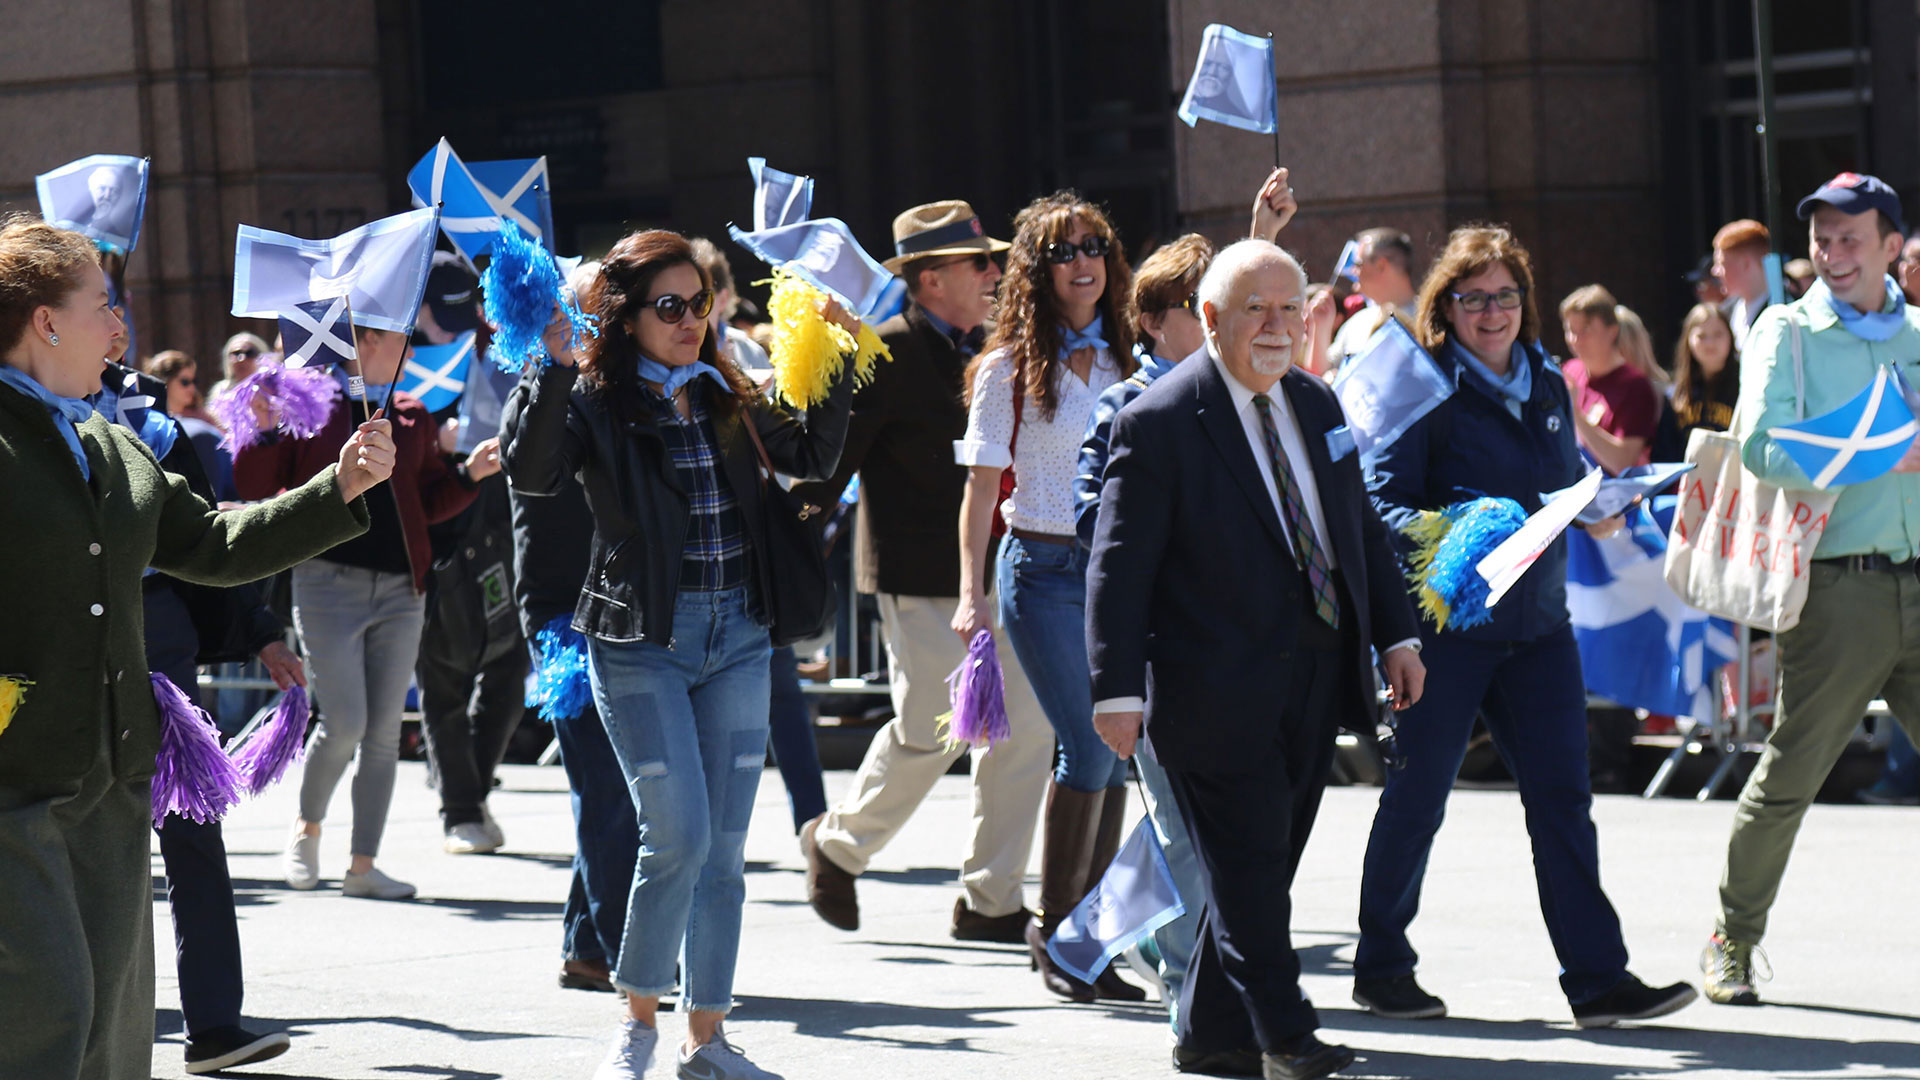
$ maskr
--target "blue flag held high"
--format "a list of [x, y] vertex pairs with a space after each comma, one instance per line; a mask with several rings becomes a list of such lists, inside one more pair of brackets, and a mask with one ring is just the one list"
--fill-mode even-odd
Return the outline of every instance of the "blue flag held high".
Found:
[[410, 334], [422, 299], [435, 241], [437, 211], [429, 208], [380, 219], [331, 239], [310, 240], [242, 224], [238, 230], [232, 315], [243, 318], [276, 318], [310, 302], [345, 297], [355, 326]]
[[1818, 489], [1873, 480], [1887, 473], [1897, 463], [1920, 432], [1920, 426], [1886, 365], [1876, 371], [1874, 381], [1846, 404], [1828, 413], [1796, 423], [1776, 426], [1766, 433], [1803, 470]]
[[1675, 497], [1661, 496], [1628, 512], [1627, 527], [1605, 540], [1595, 540], [1582, 530], [1568, 530], [1567, 603], [1588, 691], [1625, 706], [1665, 715], [1687, 715], [1703, 721], [1715, 715], [1714, 672], [1738, 656], [1731, 623], [1689, 607], [1667, 583], [1663, 574], [1668, 530]]
[[1344, 410], [1363, 467], [1369, 467], [1378, 455], [1454, 392], [1455, 386], [1397, 318], [1387, 317], [1360, 353], [1344, 364], [1331, 385]]
[[279, 320], [283, 351], [283, 362], [286, 367], [325, 366], [347, 362], [357, 358], [351, 327], [347, 320], [347, 304], [345, 296], [298, 305], [282, 312]]
[[749, 233], [729, 224], [729, 232], [733, 239], [770, 266], [785, 266], [812, 285], [836, 297], [847, 310], [870, 323], [889, 300], [889, 287], [895, 277], [860, 246], [844, 222], [826, 217]]
[[1048, 953], [1059, 967], [1084, 982], [1092, 982], [1111, 961], [1142, 938], [1182, 915], [1186, 909], [1174, 882], [1150, 818], [1144, 815], [1099, 881], [1061, 923], [1047, 943]]
[[792, 224], [807, 220], [811, 212], [814, 178], [784, 172], [767, 166], [765, 157], [750, 157], [747, 162], [755, 184], [753, 227], [756, 232], [779, 226]]
[[508, 159], [466, 162], [469, 174], [503, 219], [512, 221], [526, 233], [541, 241], [552, 253], [555, 249], [550, 174], [547, 158], [543, 157], [528, 159]]
[[1211, 24], [1204, 29], [1196, 66], [1178, 110], [1178, 116], [1192, 128], [1202, 118], [1248, 131], [1269, 134], [1277, 132], [1277, 84], [1274, 65], [1274, 44], [1272, 38], [1250, 35], [1221, 24]]
[[546, 158], [464, 163], [444, 137], [408, 172], [407, 181], [416, 206], [440, 208], [440, 227], [468, 261], [487, 251], [507, 220], [552, 251], [552, 217]]
[[99, 244], [126, 255], [136, 244], [143, 219], [150, 166], [150, 160], [132, 155], [89, 155], [34, 178], [43, 219], [50, 224], [82, 233]]
[[444, 345], [416, 346], [412, 357], [407, 360], [397, 384], [397, 390], [419, 399], [429, 412], [438, 412], [457, 403], [464, 389], [475, 350], [476, 333], [468, 330], [454, 341]]
[[1349, 239], [1343, 247], [1335, 263], [1331, 279], [1343, 278], [1358, 285], [1359, 247], [1357, 241]]

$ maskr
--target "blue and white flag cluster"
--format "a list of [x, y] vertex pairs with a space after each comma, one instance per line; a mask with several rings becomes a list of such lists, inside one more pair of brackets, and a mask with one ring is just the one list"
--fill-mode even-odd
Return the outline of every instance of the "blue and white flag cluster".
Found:
[[422, 299], [435, 242], [437, 211], [427, 208], [377, 220], [331, 239], [310, 240], [242, 224], [238, 230], [232, 315], [243, 318], [277, 318], [307, 303], [345, 297], [354, 326], [410, 334]]
[[452, 342], [444, 345], [414, 346], [413, 354], [406, 362], [396, 389], [419, 399], [429, 412], [438, 412], [456, 404], [464, 391], [475, 349], [476, 334], [469, 330]]
[[814, 178], [784, 172], [767, 166], [765, 157], [749, 157], [747, 163], [755, 185], [753, 213], [753, 227], [755, 232], [807, 220], [811, 212], [814, 183]]
[[340, 364], [357, 358], [351, 327], [347, 320], [347, 301], [342, 297], [296, 305], [282, 312], [279, 319], [284, 366], [291, 368]]
[[1902, 382], [1889, 366], [1879, 367], [1872, 382], [1849, 402], [1828, 413], [1796, 423], [1775, 426], [1767, 434], [1804, 471], [1817, 489], [1869, 481], [1888, 473], [1920, 433], [1920, 424], [1900, 389]]
[[1667, 583], [1663, 573], [1669, 523], [1662, 524], [1660, 515], [1671, 516], [1674, 496], [1656, 497], [1653, 513], [1645, 504], [1627, 513], [1626, 527], [1605, 540], [1595, 540], [1582, 530], [1568, 530], [1567, 601], [1588, 690], [1621, 705], [1660, 714], [1708, 719], [1715, 671], [1738, 656], [1731, 623], [1689, 607]]
[[1178, 116], [1191, 127], [1203, 118], [1248, 131], [1271, 134], [1277, 130], [1277, 91], [1273, 38], [1249, 35], [1222, 24], [1211, 24], [1204, 29], [1195, 69], [1178, 110]]
[[1359, 246], [1357, 241], [1349, 239], [1343, 247], [1335, 263], [1330, 280], [1343, 278], [1357, 285], [1359, 265]]
[[137, 241], [144, 214], [150, 166], [150, 160], [130, 155], [89, 155], [34, 178], [43, 220], [53, 225], [80, 232], [98, 243], [124, 254], [131, 252]]
[[1182, 915], [1186, 910], [1149, 817], [1143, 817], [1099, 881], [1061, 923], [1047, 944], [1047, 951], [1058, 966], [1084, 982], [1091, 982], [1113, 959], [1142, 938]]
[[444, 137], [408, 172], [407, 181], [416, 206], [441, 209], [440, 227], [469, 262], [487, 250], [508, 220], [552, 251], [552, 213], [548, 166], [545, 157], [464, 163]]
[[814, 286], [834, 296], [848, 310], [867, 322], [877, 321], [897, 290], [890, 289], [895, 277], [861, 247], [845, 223], [835, 218], [822, 218], [750, 232], [728, 225], [732, 238], [770, 266], [784, 266]]
[[1332, 385], [1346, 415], [1363, 468], [1370, 468], [1380, 453], [1454, 392], [1455, 386], [1397, 318], [1388, 317], [1370, 339], [1363, 350], [1342, 366]]

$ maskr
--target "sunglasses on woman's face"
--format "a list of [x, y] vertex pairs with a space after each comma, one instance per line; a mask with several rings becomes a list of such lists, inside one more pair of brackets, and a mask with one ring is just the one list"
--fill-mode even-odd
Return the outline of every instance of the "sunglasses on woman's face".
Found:
[[1093, 234], [1086, 237], [1078, 246], [1066, 241], [1055, 241], [1048, 244], [1044, 253], [1048, 262], [1058, 265], [1071, 264], [1079, 254], [1084, 253], [1089, 259], [1100, 259], [1106, 255], [1110, 247], [1110, 243], [1104, 236]]
[[255, 359], [260, 355], [260, 351], [256, 348], [251, 346], [245, 346], [228, 351], [228, 356], [244, 357], [250, 359]]
[[662, 294], [646, 304], [662, 322], [671, 325], [678, 324], [690, 313], [697, 319], [705, 319], [713, 309], [715, 294], [710, 288], [684, 298], [673, 294]]

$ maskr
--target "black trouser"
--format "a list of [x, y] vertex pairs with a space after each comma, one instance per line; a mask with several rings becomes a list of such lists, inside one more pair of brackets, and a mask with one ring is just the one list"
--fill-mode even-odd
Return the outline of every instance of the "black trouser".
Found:
[[1334, 632], [1307, 609], [1302, 613], [1286, 701], [1276, 700], [1276, 740], [1272, 748], [1247, 747], [1254, 769], [1229, 773], [1167, 769], [1167, 778], [1198, 855], [1205, 896], [1197, 932], [1197, 946], [1179, 1008], [1179, 1044], [1197, 1052], [1255, 1047], [1273, 1052], [1287, 1039], [1317, 1029], [1318, 1016], [1299, 988], [1300, 965], [1290, 939], [1290, 888], [1312, 827], [1330, 769], [1341, 707], [1352, 707], [1355, 637], [1350, 630]]
[[[184, 1027], [189, 1038], [219, 1027], [239, 1024], [243, 1000], [243, 974], [235, 904], [220, 822], [203, 824], [170, 814], [157, 829], [176, 941], [176, 961]], [[186, 606], [168, 584], [149, 585], [144, 604], [147, 656], [150, 669], [167, 676], [198, 704], [199, 698], [195, 661], [199, 641]]]
[[529, 670], [529, 657], [518, 635], [501, 640], [474, 642], [466, 639], [485, 628], [461, 627], [431, 606], [416, 669], [423, 717], [422, 731], [441, 796], [441, 813], [445, 827], [483, 821], [482, 803], [492, 789], [495, 773], [524, 714], [525, 679]]

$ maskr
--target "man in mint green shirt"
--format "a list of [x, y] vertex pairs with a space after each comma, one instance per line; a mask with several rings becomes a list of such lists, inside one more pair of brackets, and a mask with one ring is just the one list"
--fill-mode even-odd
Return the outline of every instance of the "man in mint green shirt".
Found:
[[[1762, 757], [1741, 793], [1720, 888], [1721, 912], [1705, 958], [1707, 997], [1722, 1004], [1758, 1005], [1751, 970], [1751, 952], [1762, 936], [1802, 818], [1875, 696], [1883, 696], [1898, 717], [1920, 717], [1920, 494], [1920, 440], [1888, 475], [1843, 487], [1815, 552], [1800, 624], [1776, 637], [1781, 684], [1775, 722]], [[1871, 383], [1880, 364], [1894, 362], [1910, 381], [1920, 385], [1920, 309], [1909, 305], [1887, 272], [1899, 255], [1907, 226], [1893, 190], [1874, 177], [1843, 172], [1799, 203], [1799, 218], [1810, 221], [1810, 254], [1819, 280], [1800, 301], [1765, 310], [1748, 336], [1733, 434], [1741, 440], [1743, 462], [1756, 475], [1790, 489], [1812, 490], [1812, 482], [1767, 432], [1777, 426], [1826, 413], [1846, 403]], [[1805, 403], [1801, 410], [1793, 359], [1796, 329], [1803, 358]], [[1920, 723], [1906, 719], [1909, 733], [1920, 738]]]

